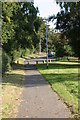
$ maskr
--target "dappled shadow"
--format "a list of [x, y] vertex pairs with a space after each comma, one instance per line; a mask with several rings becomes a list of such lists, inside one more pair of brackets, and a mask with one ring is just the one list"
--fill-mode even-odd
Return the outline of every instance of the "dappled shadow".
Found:
[[15, 63], [12, 65], [12, 69], [14, 70], [21, 69], [19, 70], [24, 70], [25, 65], [23, 64], [19, 64]]
[[[10, 74], [5, 76], [7, 77], [4, 79], [3, 77], [2, 85], [6, 85], [6, 83], [9, 84], [13, 85], [11, 86], [24, 87], [22, 86], [27, 87], [31, 87], [40, 86], [47, 85], [48, 84], [46, 80], [45, 82], [45, 79], [40, 75], [35, 75], [37, 74], [33, 75], [26, 75], [14, 74]], [[23, 78], [24, 78], [24, 79], [23, 80]]]
[[36, 70], [36, 66], [35, 68], [34, 64], [25, 64], [25, 68], [23, 69], [28, 70]]
[[24, 86], [27, 87], [32, 87], [39, 86], [43, 86], [48, 84], [46, 80], [45, 82], [45, 79], [40, 75], [35, 75], [37, 74], [33, 75], [26, 75], [25, 77]]
[[[5, 85], [7, 83], [9, 83], [13, 85], [14, 86], [22, 87], [23, 86], [28, 87], [43, 86], [48, 84], [43, 77], [44, 75], [45, 78], [54, 83], [59, 83], [57, 82], [62, 83], [65, 81], [77, 81], [76, 74], [78, 73], [60, 73], [62, 74], [57, 73], [43, 74], [43, 76], [41, 75], [39, 74], [35, 74], [37, 73], [33, 74], [33, 73], [24, 75], [19, 73], [19, 74], [17, 73], [16, 75], [15, 73], [13, 74], [10, 73], [9, 75], [6, 75], [5, 79], [3, 78], [2, 84]], [[14, 64], [13, 67], [14, 70], [19, 69], [25, 70], [26, 73], [28, 71], [30, 73], [32, 71], [34, 72], [35, 69], [36, 71], [36, 69], [32, 63], [31, 65], [25, 64], [26, 65], [18, 64]], [[71, 68], [77, 68], [78, 66], [76, 64], [72, 65], [68, 64], [70, 65], [66, 65], [57, 63], [54, 63], [49, 65], [49, 69], [56, 69], [60, 68], [58, 69], [62, 68], [60, 69], [64, 68], [62, 69]], [[46, 70], [46, 65], [41, 64], [40, 66], [39, 64], [40, 69], [42, 69]]]
[[24, 74], [19, 71], [19, 74], [18, 72], [16, 73], [9, 73], [4, 75], [6, 76], [4, 76], [2, 81], [2, 85], [11, 84], [13, 86], [22, 87], [26, 86], [24, 87], [32, 87], [46, 85], [48, 84], [40, 74], [36, 75], [38, 74], [32, 75], [33, 74], [29, 75], [26, 75], [26, 73], [28, 70], [30, 74], [31, 71], [35, 71], [36, 69], [34, 65], [32, 64], [28, 65], [28, 64], [23, 65], [21, 64], [15, 64], [12, 66], [13, 70], [19, 70], [17, 69], [21, 70], [25, 70], [25, 75], [22, 75]]
[[47, 80], [48, 78], [50, 82], [50, 79], [53, 83], [58, 82], [62, 83], [61, 82], [63, 83], [65, 81], [78, 81], [78, 73], [68, 73], [70, 74], [66, 73], [68, 74], [64, 73], [61, 74], [57, 73], [52, 73], [48, 74], [43, 74], [43, 76], [47, 78]]
[[[22, 87], [23, 85], [23, 80], [25, 77], [23, 76], [25, 76], [22, 72], [21, 74], [22, 71], [20, 70], [24, 70], [24, 64], [19, 64], [16, 63], [12, 64], [12, 69], [13, 71], [5, 74], [2, 79], [2, 85], [11, 84], [13, 86]], [[14, 70], [19, 70], [17, 71]]]
[[[49, 82], [54, 83], [62, 83], [66, 81], [68, 82], [69, 81], [78, 81], [78, 77], [76, 77], [76, 73], [64, 74], [56, 74], [53, 73], [49, 74], [43, 74], [43, 76], [41, 75], [35, 75], [37, 74], [33, 75], [27, 75], [13, 74], [8, 74], [10, 75], [5, 77], [7, 78], [5, 80], [4, 78], [2, 84], [5, 85], [7, 83], [9, 83], [13, 85], [14, 86], [18, 86], [19, 87], [23, 86], [28, 87], [43, 86], [48, 84], [46, 80], [45, 82], [45, 79], [42, 77], [45, 77]], [[73, 83], [70, 83], [70, 85], [73, 85]], [[24, 81], [23, 79], [24, 77]]]
[[[70, 73], [70, 74], [55, 74], [53, 73], [53, 74], [51, 73], [51, 74], [43, 74], [43, 76], [42, 75], [27, 75], [25, 76], [25, 81], [24, 82], [25, 87], [35, 87], [35, 86], [47, 85], [47, 81], [44, 80], [47, 79], [48, 81], [51, 81], [52, 83], [63, 83], [64, 81], [67, 81], [68, 82], [68, 81], [78, 81], [78, 76], [76, 77], [76, 74], [73, 73]], [[70, 83], [70, 86], [72, 84], [73, 85], [73, 83]], [[43, 78], [43, 77], [45, 77]], [[44, 78], [46, 78], [44, 79]], [[74, 79], [73, 78], [74, 78]]]
[[39, 59], [37, 60], [42, 59], [46, 59], [46, 57], [45, 56], [41, 56], [39, 57], [29, 57], [31, 58], [21, 57], [24, 58], [26, 60], [34, 60]]
[[24, 85], [23, 82], [23, 78], [25, 78], [24, 75], [16, 74], [7, 74], [3, 77], [2, 84], [2, 85], [11, 84], [13, 86], [22, 87]]
[[[41, 75], [26, 75], [14, 74], [10, 74], [5, 76], [7, 77], [4, 79], [3, 77], [2, 85], [6, 85], [6, 83], [9, 84], [13, 85], [11, 86], [24, 87], [22, 86], [27, 87], [31, 87], [40, 86], [47, 85], [48, 84]], [[23, 79], [24, 77], [24, 81]]]
[[74, 62], [78, 63], [80, 61], [78, 60], [70, 60], [67, 62], [73, 62], [74, 64]]
[[[66, 64], [62, 63], [64, 64], [58, 63], [49, 63], [49, 65], [48, 69], [66, 69], [70, 68], [68, 69], [73, 68], [78, 68], [80, 65], [78, 64]], [[39, 67], [40, 70], [46, 70], [46, 64], [40, 64]], [[36, 65], [36, 67], [37, 67], [37, 66]]]

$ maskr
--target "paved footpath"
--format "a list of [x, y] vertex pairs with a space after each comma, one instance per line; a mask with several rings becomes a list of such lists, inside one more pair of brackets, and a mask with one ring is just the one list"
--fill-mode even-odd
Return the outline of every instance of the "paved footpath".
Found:
[[69, 110], [65, 104], [64, 104], [62, 100], [60, 100], [60, 99], [56, 93], [54, 92], [53, 91], [50, 86], [47, 82], [40, 74], [33, 65], [29, 64], [31, 65], [26, 65], [25, 75], [24, 86], [23, 91], [21, 95], [21, 104], [19, 106], [18, 111], [17, 118], [70, 118], [71, 116], [71, 114]]

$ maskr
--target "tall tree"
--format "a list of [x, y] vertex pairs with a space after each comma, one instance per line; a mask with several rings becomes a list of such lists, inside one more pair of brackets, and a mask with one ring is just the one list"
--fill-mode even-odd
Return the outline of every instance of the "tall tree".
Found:
[[[46, 51], [46, 24], [43, 18], [41, 17], [39, 17], [40, 21], [40, 26], [38, 32], [38, 36], [40, 42], [41, 40], [41, 51], [44, 52]], [[51, 48], [50, 43], [51, 45], [50, 34], [50, 29], [48, 25], [47, 26], [47, 30], [48, 40], [49, 50]]]
[[61, 3], [57, 3], [60, 5], [61, 9], [61, 11], [57, 14], [56, 19], [57, 17], [56, 28], [57, 29], [59, 29], [62, 33], [63, 31], [63, 36], [67, 35], [66, 36], [69, 40], [70, 38], [70, 42], [69, 43], [72, 47], [77, 57], [78, 56], [80, 59], [80, 2], [70, 3], [71, 2], [67, 3], [63, 2]]
[[[38, 8], [35, 8], [33, 4], [34, 3], [8, 3], [4, 2], [3, 4], [2, 2], [2, 19], [3, 17], [2, 26], [2, 46], [3, 48], [8, 54], [9, 55], [13, 57], [14, 56], [13, 54], [15, 50], [18, 51], [22, 48], [24, 49], [27, 48], [34, 48], [38, 42], [37, 34], [36, 32], [38, 31], [38, 27], [39, 27], [37, 18]], [[35, 25], [36, 24], [38, 25]]]

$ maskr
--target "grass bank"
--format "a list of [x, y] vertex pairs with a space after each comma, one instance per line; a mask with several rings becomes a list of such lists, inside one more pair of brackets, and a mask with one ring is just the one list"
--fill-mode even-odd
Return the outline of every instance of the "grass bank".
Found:
[[[2, 91], [2, 84], [1, 86], [2, 76], [2, 49], [0, 47], [0, 116], [1, 116], [1, 108], [2, 102], [1, 97], [2, 93], [1, 95], [2, 92], [1, 89]], [[0, 118], [1, 118], [1, 117], [0, 117]]]
[[2, 84], [2, 118], [15, 118], [16, 114], [18, 110], [17, 109], [19, 102], [20, 104], [20, 100], [19, 98], [22, 90], [24, 77], [24, 59], [20, 58], [19, 60], [19, 64], [16, 64], [16, 63], [12, 66], [12, 70], [4, 75], [3, 77]]
[[39, 53], [31, 54], [25, 55], [25, 58], [38, 58], [36, 57], [46, 56], [46, 53], [42, 52], [41, 54]]
[[54, 61], [54, 62], [49, 64], [49, 68], [47, 70], [46, 68], [46, 64], [40, 64], [36, 65], [36, 66], [39, 71], [43, 76], [50, 84], [52, 88], [64, 101], [69, 107], [71, 109], [72, 113], [76, 115], [78, 112], [78, 62], [68, 62]]

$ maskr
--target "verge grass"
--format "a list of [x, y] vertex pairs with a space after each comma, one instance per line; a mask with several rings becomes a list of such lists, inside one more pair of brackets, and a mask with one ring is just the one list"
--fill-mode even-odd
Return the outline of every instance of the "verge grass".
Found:
[[0, 120], [1, 118], [1, 111], [2, 99], [1, 99], [2, 87], [1, 82], [2, 84], [2, 49], [0, 47]]
[[17, 111], [18, 113], [18, 109], [17, 109], [20, 102], [20, 99], [19, 98], [22, 91], [24, 76], [24, 59], [20, 58], [19, 61], [20, 64], [16, 64], [16, 63], [12, 66], [13, 68], [10, 72], [6, 73], [3, 77], [2, 84], [2, 118], [15, 118], [16, 116]]
[[40, 64], [36, 65], [36, 66], [39, 71], [43, 76], [50, 84], [53, 90], [61, 97], [71, 110], [74, 115], [77, 115], [78, 111], [78, 62], [66, 62], [54, 61], [54, 62], [49, 64], [49, 68], [47, 70], [46, 68], [46, 64]]
[[44, 52], [40, 53], [42, 54], [38, 53], [33, 54], [25, 55], [25, 58], [37, 58], [42, 56], [46, 56], [46, 53], [42, 53]]
[[[2, 49], [0, 47], [0, 75], [1, 75], [2, 71]], [[1, 77], [1, 76], [0, 76], [0, 77]]]

